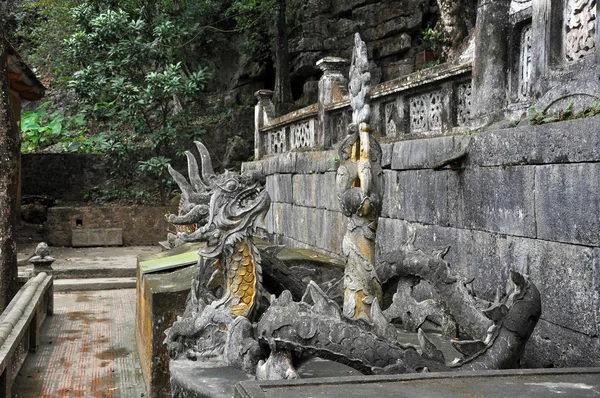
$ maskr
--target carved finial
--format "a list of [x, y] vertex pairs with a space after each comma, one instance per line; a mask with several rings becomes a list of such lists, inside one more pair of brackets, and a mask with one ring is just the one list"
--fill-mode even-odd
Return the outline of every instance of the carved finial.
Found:
[[35, 255], [43, 259], [44, 258], [50, 255], [50, 250], [48, 246], [45, 242], [42, 242], [38, 244], [35, 250]]
[[354, 124], [368, 123], [370, 118], [370, 110], [369, 99], [371, 75], [369, 69], [369, 64], [366, 45], [361, 39], [360, 35], [356, 32], [355, 37], [355, 46], [353, 51], [352, 62], [350, 68], [350, 82], [349, 87], [350, 101], [353, 112], [353, 116], [352, 120]]

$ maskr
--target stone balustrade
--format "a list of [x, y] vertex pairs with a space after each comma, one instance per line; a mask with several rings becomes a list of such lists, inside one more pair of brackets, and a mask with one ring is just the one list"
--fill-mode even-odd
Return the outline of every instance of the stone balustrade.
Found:
[[[383, 141], [407, 138], [416, 138], [451, 134], [468, 130], [471, 124], [471, 61], [460, 64], [447, 64], [424, 70], [375, 86], [371, 92], [372, 119], [371, 126]], [[307, 107], [277, 118], [272, 117], [274, 113], [274, 107], [271, 101], [272, 91], [260, 90], [256, 95], [259, 100], [256, 110], [255, 158], [293, 151], [331, 149], [344, 137], [347, 125], [351, 122], [351, 110], [346, 87], [347, 82], [341, 70], [348, 63], [341, 58], [328, 57], [318, 62], [324, 73], [319, 83], [319, 102]]]
[[39, 345], [41, 327], [47, 315], [53, 315], [53, 276], [41, 271], [36, 277], [29, 280], [19, 291], [0, 316], [0, 396], [11, 397], [11, 391], [12, 385], [28, 353], [36, 351]]

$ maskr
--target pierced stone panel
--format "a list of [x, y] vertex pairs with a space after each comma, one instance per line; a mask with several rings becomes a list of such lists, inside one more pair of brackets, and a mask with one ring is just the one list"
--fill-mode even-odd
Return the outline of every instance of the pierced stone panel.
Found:
[[410, 108], [410, 120], [411, 134], [429, 131], [441, 130], [442, 126], [442, 122], [443, 96], [440, 90], [425, 94], [414, 96], [409, 100]]
[[596, 0], [567, 0], [567, 4], [565, 18], [565, 56], [568, 61], [575, 61], [595, 51], [596, 44], [595, 42], [596, 20]]
[[411, 132], [414, 133], [422, 132], [427, 130], [427, 95], [418, 95], [420, 96], [415, 96], [410, 99], [410, 118]]
[[284, 126], [283, 128], [268, 133], [268, 153], [271, 154], [278, 153], [282, 153], [287, 150], [286, 139], [286, 129]]
[[294, 124], [290, 126], [290, 130], [291, 150], [302, 148], [314, 148], [315, 144], [315, 124], [313, 119], [307, 121]]
[[471, 82], [469, 82], [458, 85], [456, 94], [457, 96], [456, 100], [457, 106], [457, 125], [462, 127], [463, 126], [468, 126], [470, 122], [471, 117], [472, 95], [472, 89]]
[[441, 116], [442, 112], [442, 97], [441, 92], [433, 92], [428, 95], [429, 103], [429, 130], [441, 130], [442, 126], [442, 120]]
[[398, 136], [399, 125], [400, 121], [400, 116], [398, 110], [398, 106], [396, 102], [390, 102], [385, 105], [385, 133], [387, 137], [394, 137]]
[[531, 24], [524, 26], [521, 33], [519, 68], [519, 96], [522, 100], [528, 98], [530, 90], [531, 75], [532, 69], [532, 56], [531, 47], [532, 35]]

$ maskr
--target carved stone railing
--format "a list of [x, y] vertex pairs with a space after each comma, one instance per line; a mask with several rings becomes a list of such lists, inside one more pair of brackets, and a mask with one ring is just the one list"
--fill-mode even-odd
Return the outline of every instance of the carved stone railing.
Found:
[[259, 157], [263, 154], [268, 155], [304, 149], [305, 148], [312, 149], [317, 147], [319, 143], [316, 132], [318, 123], [318, 109], [316, 104], [310, 106], [288, 114], [270, 121], [268, 125], [263, 127], [259, 131], [259, 138], [258, 143], [261, 147], [257, 149]]
[[12, 385], [28, 353], [37, 351], [39, 344], [41, 328], [46, 316], [53, 313], [53, 276], [43, 272], [27, 282], [20, 290], [0, 316], [0, 396], [10, 397]]
[[[458, 65], [443, 65], [425, 70], [375, 86], [371, 91], [372, 120], [371, 124], [374, 131], [385, 141], [436, 135], [443, 135], [468, 130], [471, 122], [471, 62]], [[270, 100], [272, 93], [264, 90], [257, 93], [259, 100], [256, 111], [255, 158], [286, 152], [310, 149], [317, 150], [333, 148], [344, 136], [346, 127], [351, 120], [351, 110], [345, 87], [347, 81], [340, 70], [348, 63], [340, 58], [326, 58], [318, 63], [324, 73], [319, 84], [319, 102], [310, 106], [277, 118], [268, 118], [274, 108]]]

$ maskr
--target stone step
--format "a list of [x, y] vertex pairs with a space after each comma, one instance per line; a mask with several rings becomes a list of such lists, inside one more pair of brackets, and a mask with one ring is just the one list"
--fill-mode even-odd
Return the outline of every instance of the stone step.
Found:
[[[72, 267], [58, 266], [59, 267], [54, 266], [53, 269], [55, 280], [64, 279], [75, 279], [114, 278], [134, 278], [136, 275], [136, 267], [122, 267], [114, 266], [92, 267], [88, 266], [84, 267], [70, 266]], [[25, 272], [32, 271], [32, 266], [25, 260], [21, 263], [19, 263], [19, 270]]]
[[54, 291], [57, 292], [80, 291], [103, 290], [128, 289], [136, 287], [136, 277], [128, 277], [126, 278], [96, 278], [74, 279], [56, 279], [54, 282]]
[[56, 267], [54, 270], [54, 275], [56, 280], [63, 279], [91, 279], [102, 278], [106, 279], [121, 278], [135, 278], [136, 274], [136, 270], [135, 267], [131, 267], [127, 268], [123, 267], [100, 267], [96, 268], [88, 267], [84, 268], [70, 267]]

